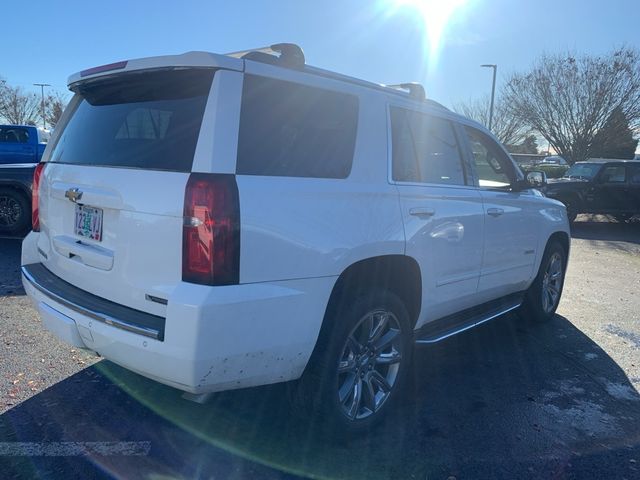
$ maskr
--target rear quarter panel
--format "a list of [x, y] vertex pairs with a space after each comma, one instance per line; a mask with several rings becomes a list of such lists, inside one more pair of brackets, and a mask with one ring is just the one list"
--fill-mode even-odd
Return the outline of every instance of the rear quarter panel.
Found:
[[389, 254], [405, 254], [405, 239], [396, 187], [387, 182], [387, 137], [385, 101], [383, 96], [359, 87], [294, 71], [275, 69], [267, 65], [255, 65], [253, 73], [280, 78], [357, 95], [359, 99], [359, 115], [354, 157], [350, 175], [345, 179], [334, 179], [237, 175], [241, 213], [241, 230], [240, 281], [244, 283], [333, 276], [338, 276], [350, 265], [363, 259]]

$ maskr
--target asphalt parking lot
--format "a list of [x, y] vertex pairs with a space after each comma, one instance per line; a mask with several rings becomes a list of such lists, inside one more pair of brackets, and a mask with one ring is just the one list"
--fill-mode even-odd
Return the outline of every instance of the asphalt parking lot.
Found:
[[219, 394], [206, 406], [183, 401], [179, 392], [126, 371], [113, 364], [63, 345], [43, 330], [19, 283], [19, 241], [0, 239], [0, 470], [2, 478], [287, 478], [304, 475], [319, 478], [414, 478], [419, 479], [524, 478], [640, 479], [640, 224], [617, 224], [583, 217], [574, 227], [572, 250], [563, 299], [554, 320], [541, 325], [515, 315], [505, 316], [479, 328], [417, 351], [411, 391], [399, 409], [378, 430], [354, 439], [328, 442], [310, 429], [301, 428], [290, 415], [281, 385]]

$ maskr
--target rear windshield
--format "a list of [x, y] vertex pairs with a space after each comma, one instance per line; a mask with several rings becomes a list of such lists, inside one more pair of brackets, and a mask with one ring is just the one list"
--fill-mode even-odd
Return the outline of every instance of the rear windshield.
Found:
[[51, 161], [58, 163], [135, 168], [189, 172], [192, 166], [196, 144], [209, 91], [214, 74], [213, 70], [194, 69], [128, 74], [105, 80], [93, 82], [79, 88], [77, 92], [81, 99], [52, 152]]

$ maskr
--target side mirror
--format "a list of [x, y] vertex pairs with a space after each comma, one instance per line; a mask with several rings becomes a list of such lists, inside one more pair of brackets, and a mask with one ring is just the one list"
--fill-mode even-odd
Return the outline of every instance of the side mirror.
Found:
[[526, 174], [526, 181], [529, 186], [535, 188], [542, 188], [547, 184], [547, 180], [546, 173], [542, 171], [531, 171]]

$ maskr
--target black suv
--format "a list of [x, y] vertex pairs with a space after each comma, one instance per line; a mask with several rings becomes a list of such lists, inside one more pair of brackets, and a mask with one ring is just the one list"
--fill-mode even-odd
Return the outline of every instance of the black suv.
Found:
[[566, 206], [570, 222], [576, 219], [577, 214], [583, 213], [606, 214], [612, 215], [619, 221], [626, 221], [635, 215], [640, 215], [640, 161], [598, 159], [582, 162], [578, 162], [571, 166], [562, 179], [550, 180], [543, 192], [549, 197], [563, 202]]

